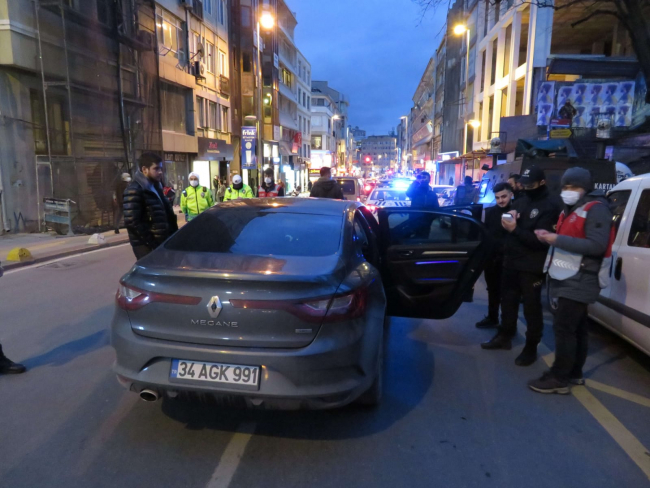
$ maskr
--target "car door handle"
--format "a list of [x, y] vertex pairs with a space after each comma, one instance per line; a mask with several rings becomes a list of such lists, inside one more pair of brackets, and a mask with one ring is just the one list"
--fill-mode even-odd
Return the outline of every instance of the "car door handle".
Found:
[[414, 251], [410, 250], [406, 251], [402, 251], [398, 252], [398, 255], [401, 257], [409, 257], [413, 255], [414, 253]]
[[621, 257], [618, 257], [616, 263], [614, 274], [614, 276], [616, 280], [620, 280], [621, 279], [622, 271], [622, 267], [623, 261]]

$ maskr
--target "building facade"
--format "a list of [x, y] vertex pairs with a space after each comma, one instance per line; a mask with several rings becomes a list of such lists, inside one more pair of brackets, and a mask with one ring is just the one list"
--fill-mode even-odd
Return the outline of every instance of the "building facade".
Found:
[[435, 73], [436, 61], [434, 56], [429, 61], [412, 98], [414, 104], [409, 121], [411, 126], [411, 130], [412, 170], [420, 170], [435, 171], [434, 163], [433, 136], [434, 116], [435, 94]]
[[350, 104], [349, 98], [346, 95], [331, 87], [327, 81], [312, 81], [312, 89], [319, 93], [326, 94], [333, 103], [335, 110], [335, 114], [332, 123], [332, 133], [336, 147], [333, 156], [333, 165], [338, 168], [338, 172], [348, 174], [351, 172], [352, 162], [354, 159], [354, 148], [348, 127], [349, 125], [349, 117], [348, 113]]
[[312, 87], [311, 92], [311, 164], [310, 179], [318, 178], [319, 170], [323, 167], [337, 168], [337, 143], [335, 135], [335, 121], [338, 116], [337, 105], [328, 94]]
[[296, 177], [296, 184], [300, 186], [302, 190], [306, 190], [308, 184], [311, 153], [311, 64], [298, 49], [297, 54], [298, 64], [297, 68], [298, 96], [298, 124], [300, 131], [300, 141], [298, 145], [298, 159], [297, 163], [299, 167]]
[[395, 170], [398, 163], [397, 157], [398, 153], [397, 148], [397, 140], [395, 136], [387, 135], [369, 136], [361, 141], [361, 157], [366, 167], [371, 165], [373, 175], [377, 175], [386, 173], [390, 170]]

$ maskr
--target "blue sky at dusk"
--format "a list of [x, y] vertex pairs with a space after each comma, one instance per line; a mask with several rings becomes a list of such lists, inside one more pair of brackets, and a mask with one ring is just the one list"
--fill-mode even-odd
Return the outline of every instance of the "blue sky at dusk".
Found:
[[332, 87], [348, 95], [350, 99], [350, 123], [368, 131], [368, 135], [385, 134], [399, 123], [399, 116], [407, 114], [412, 104], [411, 98], [431, 56], [440, 41], [439, 33], [446, 14], [444, 7], [434, 13], [429, 11], [423, 19], [419, 8], [412, 0], [285, 0], [296, 14], [298, 25], [295, 32], [296, 44], [312, 65], [312, 80], [328, 80]]

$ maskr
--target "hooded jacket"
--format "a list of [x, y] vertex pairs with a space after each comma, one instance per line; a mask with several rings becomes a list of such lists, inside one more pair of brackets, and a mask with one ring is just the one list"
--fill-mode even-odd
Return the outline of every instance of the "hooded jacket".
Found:
[[178, 230], [177, 219], [172, 206], [164, 195], [161, 183], [153, 183], [139, 171], [137, 171], [132, 182], [126, 189], [124, 193], [124, 218], [125, 226], [128, 232], [130, 242], [133, 247], [144, 246], [154, 249], [164, 242], [168, 237]]
[[435, 209], [439, 208], [438, 196], [431, 188], [428, 184], [424, 185], [420, 184], [418, 181], [414, 181], [409, 187], [405, 194], [411, 199], [411, 208], [430, 209]]
[[516, 210], [519, 216], [515, 230], [506, 236], [504, 251], [504, 267], [516, 270], [542, 274], [549, 246], [539, 241], [534, 231], [538, 229], [543, 229], [553, 233], [562, 207], [560, 200], [550, 194], [545, 184], [539, 191], [532, 194], [529, 190], [512, 203], [512, 210]]
[[337, 181], [327, 177], [320, 177], [313, 186], [309, 197], [320, 198], [327, 198], [344, 200], [344, 196], [341, 187]]
[[593, 206], [587, 213], [584, 227], [585, 238], [577, 238], [564, 235], [558, 235], [555, 247], [563, 250], [582, 255], [583, 257], [579, 273], [563, 281], [550, 279], [550, 291], [553, 298], [565, 298], [584, 303], [591, 303], [595, 302], [601, 291], [598, 274], [605, 253], [609, 244], [612, 221], [612, 213], [602, 191], [595, 191], [586, 195], [571, 207], [565, 207], [565, 214], [568, 219], [574, 210], [592, 201], [598, 201], [602, 203]]

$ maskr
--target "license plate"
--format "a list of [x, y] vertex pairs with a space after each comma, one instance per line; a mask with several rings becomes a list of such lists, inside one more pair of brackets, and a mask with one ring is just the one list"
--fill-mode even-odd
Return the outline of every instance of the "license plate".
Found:
[[178, 380], [199, 381], [251, 386], [257, 386], [259, 382], [260, 372], [260, 367], [216, 363], [212, 363], [173, 359], [171, 369], [170, 377]]

